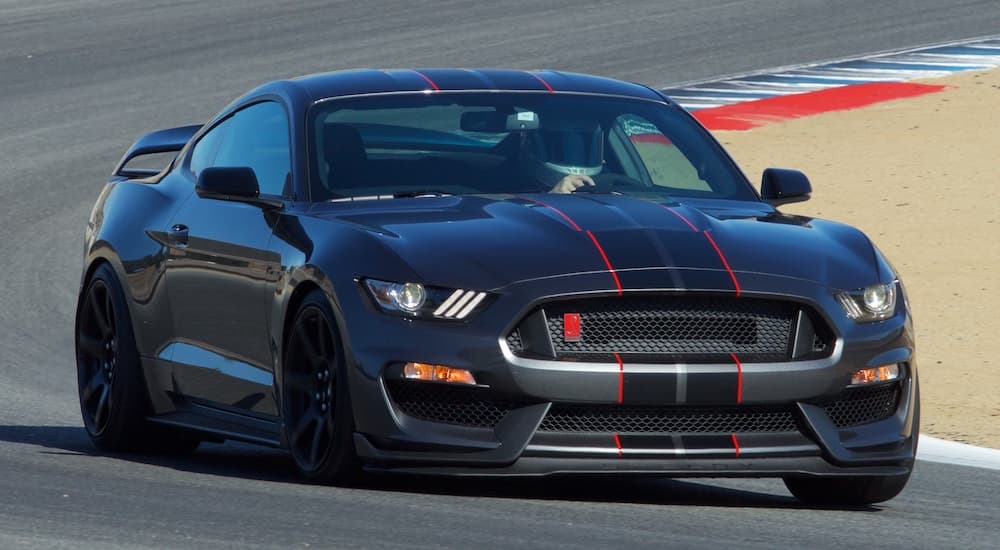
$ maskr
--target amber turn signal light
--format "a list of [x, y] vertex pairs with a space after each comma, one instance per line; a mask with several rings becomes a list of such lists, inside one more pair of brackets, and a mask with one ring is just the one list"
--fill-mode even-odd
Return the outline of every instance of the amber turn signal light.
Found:
[[467, 370], [438, 365], [411, 362], [405, 364], [403, 371], [403, 377], [407, 379], [473, 385], [477, 384], [475, 379], [471, 372]]
[[900, 367], [896, 364], [892, 364], [858, 370], [852, 374], [851, 385], [864, 385], [895, 380], [899, 378], [900, 374]]

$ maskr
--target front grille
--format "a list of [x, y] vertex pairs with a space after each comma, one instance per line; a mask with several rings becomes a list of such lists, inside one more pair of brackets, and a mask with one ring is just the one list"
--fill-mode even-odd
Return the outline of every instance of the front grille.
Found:
[[[568, 300], [549, 303], [530, 315], [507, 336], [507, 344], [514, 353], [525, 355], [540, 354], [563, 360], [612, 361], [617, 353], [630, 362], [688, 362], [692, 363], [731, 362], [731, 354], [736, 354], [742, 362], [780, 362], [790, 360], [796, 318], [804, 308], [796, 303], [778, 300], [705, 296], [668, 296], [658, 295]], [[816, 337], [811, 339], [814, 348], [799, 355], [804, 358], [829, 353], [828, 332], [821, 323], [816, 323]], [[574, 341], [564, 338], [564, 314], [578, 314], [580, 318], [580, 338]], [[538, 336], [531, 341], [525, 340], [525, 332], [531, 330], [552, 345], [546, 349], [537, 349]], [[545, 320], [531, 326], [534, 318]], [[528, 326], [541, 327], [541, 331]]]
[[838, 428], [844, 428], [857, 426], [886, 419], [894, 414], [898, 405], [900, 394], [899, 382], [870, 388], [855, 388], [846, 390], [840, 399], [828, 404], [824, 408], [828, 416]]
[[769, 433], [798, 432], [793, 412], [786, 407], [656, 407], [553, 405], [538, 430], [545, 432], [594, 432], [626, 434], [631, 433], [697, 434]]
[[435, 383], [414, 381], [387, 381], [386, 386], [390, 396], [401, 411], [407, 415], [424, 420], [475, 427], [494, 428], [516, 404], [513, 402], [495, 398], [482, 388], [472, 388]]

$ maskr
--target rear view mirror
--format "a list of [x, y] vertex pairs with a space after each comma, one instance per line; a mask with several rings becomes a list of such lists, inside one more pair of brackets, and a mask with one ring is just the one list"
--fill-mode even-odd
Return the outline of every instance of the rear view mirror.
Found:
[[812, 190], [810, 182], [805, 174], [796, 170], [773, 168], [769, 168], [763, 171], [761, 190], [761, 196], [764, 201], [774, 206], [805, 201], [809, 199]]
[[509, 114], [495, 111], [475, 111], [462, 113], [460, 124], [461, 130], [468, 132], [501, 133], [528, 130], [536, 130], [539, 126], [539, 119], [537, 113], [530, 111], [520, 111]]
[[506, 131], [506, 115], [496, 111], [474, 111], [462, 113], [460, 123], [461, 130], [467, 132], [501, 133]]

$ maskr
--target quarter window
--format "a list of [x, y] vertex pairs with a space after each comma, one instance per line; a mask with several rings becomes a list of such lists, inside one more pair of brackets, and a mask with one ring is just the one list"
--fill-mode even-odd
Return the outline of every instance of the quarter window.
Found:
[[222, 138], [228, 130], [229, 126], [228, 124], [231, 119], [228, 119], [212, 129], [197, 142], [194, 147], [191, 154], [188, 167], [196, 179], [203, 169], [212, 166], [218, 150], [220, 142]]

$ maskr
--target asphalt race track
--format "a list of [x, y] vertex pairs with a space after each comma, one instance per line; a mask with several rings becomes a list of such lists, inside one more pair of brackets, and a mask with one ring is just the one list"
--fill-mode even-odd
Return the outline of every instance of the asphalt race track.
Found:
[[776, 480], [709, 481], [624, 480], [447, 481], [388, 477], [354, 489], [299, 484], [282, 454], [240, 445], [208, 445], [188, 460], [146, 456], [112, 457], [94, 454], [79, 421], [72, 350], [72, 323], [86, 216], [114, 162], [136, 136], [155, 129], [203, 121], [235, 96], [263, 81], [318, 71], [361, 66], [499, 66], [586, 71], [663, 86], [786, 65], [840, 58], [994, 34], [1000, 29], [1000, 6], [993, 0], [922, 0], [594, 2], [591, 8], [578, 1], [517, 2], [296, 2], [282, 7], [273, 1], [70, 2], [3, 0], [0, 11], [0, 335], [0, 548], [347, 547], [707, 547], [746, 548], [803, 547], [996, 548], [1000, 525], [996, 494], [1000, 487], [1000, 471], [921, 462], [904, 494], [885, 505], [862, 509], [804, 510]]

